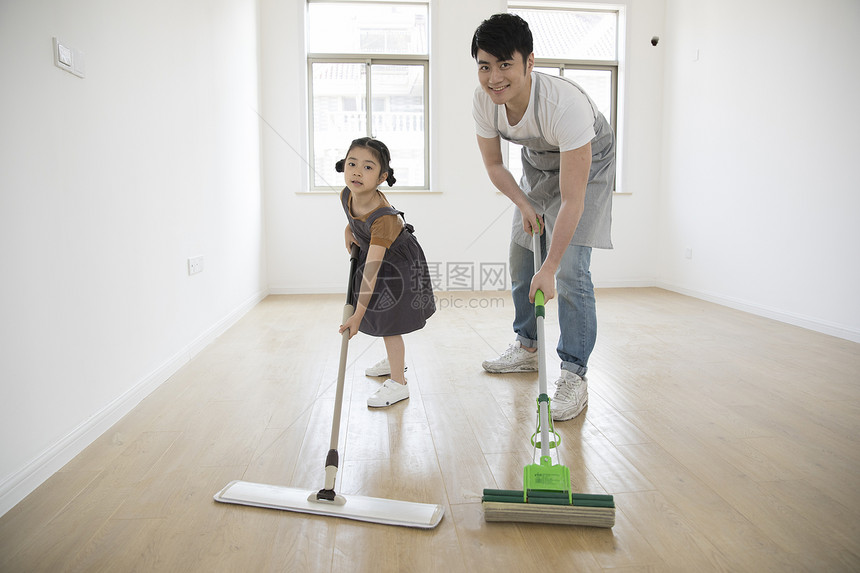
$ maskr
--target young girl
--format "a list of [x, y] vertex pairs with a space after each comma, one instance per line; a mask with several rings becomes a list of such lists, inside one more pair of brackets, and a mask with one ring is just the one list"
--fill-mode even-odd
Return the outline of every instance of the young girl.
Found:
[[383, 337], [388, 358], [367, 370], [368, 375], [390, 376], [377, 391], [367, 399], [369, 407], [385, 407], [410, 397], [405, 374], [405, 350], [402, 335], [422, 328], [436, 309], [425, 256], [413, 233], [413, 227], [405, 223], [403, 213], [393, 208], [377, 187], [384, 181], [390, 186], [395, 183], [389, 150], [382, 141], [365, 137], [352, 141], [345, 158], [336, 163], [336, 171], [343, 172], [346, 186], [341, 193], [342, 205], [348, 220], [345, 237], [347, 251], [354, 242], [361, 247], [354, 287], [356, 300], [351, 301], [356, 311], [338, 330], [342, 333], [348, 329], [350, 339], [359, 331], [369, 335]]

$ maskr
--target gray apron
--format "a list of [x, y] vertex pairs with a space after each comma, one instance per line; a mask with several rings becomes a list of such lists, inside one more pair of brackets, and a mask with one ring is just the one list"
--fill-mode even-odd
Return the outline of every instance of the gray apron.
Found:
[[[369, 301], [367, 310], [359, 327], [359, 331], [372, 336], [391, 336], [405, 334], [423, 328], [427, 320], [435, 311], [435, 303], [429, 270], [423, 250], [414, 235], [414, 227], [404, 219], [404, 228], [386, 251], [378, 272], [374, 292]], [[360, 247], [357, 273], [353, 279], [354, 290], [353, 305], [357, 303], [371, 238], [371, 226], [376, 219], [385, 215], [397, 215], [403, 218], [404, 214], [392, 207], [383, 207], [375, 211], [364, 221], [357, 220], [351, 215], [348, 205], [350, 192], [347, 187], [341, 195], [342, 203], [352, 232]]]
[[[581, 91], [587, 98], [593, 112], [595, 137], [591, 140], [592, 160], [585, 196], [584, 209], [570, 244], [599, 248], [612, 248], [610, 232], [611, 228], [611, 208], [615, 174], [615, 135], [605, 118], [582, 88], [568, 79], [552, 77], [571, 84]], [[552, 232], [560, 209], [561, 199], [559, 180], [560, 158], [559, 148], [545, 140], [538, 113], [542, 82], [549, 82], [551, 77], [535, 71], [534, 113], [540, 136], [518, 139], [507, 138], [498, 131], [498, 116], [500, 105], [495, 108], [495, 126], [500, 137], [522, 146], [523, 175], [519, 185], [537, 213], [543, 217], [547, 228], [547, 250], [551, 244]], [[512, 224], [512, 241], [528, 250], [532, 249], [531, 238], [523, 230], [521, 212], [516, 208]]]

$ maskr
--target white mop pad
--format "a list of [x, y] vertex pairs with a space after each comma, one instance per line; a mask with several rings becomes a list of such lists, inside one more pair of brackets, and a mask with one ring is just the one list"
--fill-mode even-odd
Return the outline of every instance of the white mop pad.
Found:
[[347, 501], [341, 505], [330, 502], [312, 500], [317, 493], [299, 489], [240, 481], [236, 480], [230, 483], [214, 496], [215, 501], [220, 502], [344, 518], [381, 524], [429, 529], [436, 527], [442, 518], [444, 510], [441, 505], [410, 502], [353, 495], [341, 496]]

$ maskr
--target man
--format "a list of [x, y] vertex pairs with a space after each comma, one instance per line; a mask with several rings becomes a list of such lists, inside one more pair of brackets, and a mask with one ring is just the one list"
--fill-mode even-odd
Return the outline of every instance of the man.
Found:
[[[587, 404], [587, 364], [596, 340], [596, 315], [594, 289], [590, 274], [591, 248], [610, 248], [611, 203], [615, 174], [615, 138], [612, 129], [585, 92], [576, 84], [563, 78], [534, 72], [533, 38], [527, 23], [517, 15], [499, 13], [481, 23], [473, 36], [471, 54], [477, 60], [479, 85], [472, 102], [479, 148], [491, 182], [516, 205], [510, 249], [510, 268], [515, 316], [513, 326], [517, 339], [499, 358], [482, 363], [485, 370], [498, 373], [537, 370], [535, 317], [533, 307], [535, 291], [540, 289], [548, 300], [555, 297], [557, 279], [560, 335], [557, 351], [562, 365], [553, 400], [552, 417], [557, 421], [575, 418]], [[523, 175], [519, 186], [503, 164], [500, 138], [522, 145]], [[534, 272], [531, 235], [542, 232], [543, 264]]]

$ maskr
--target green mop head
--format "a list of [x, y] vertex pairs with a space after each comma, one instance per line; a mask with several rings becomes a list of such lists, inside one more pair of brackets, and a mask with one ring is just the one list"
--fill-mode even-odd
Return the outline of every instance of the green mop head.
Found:
[[[531, 439], [532, 445], [541, 452], [539, 462], [524, 467], [523, 490], [506, 490], [484, 489], [482, 503], [485, 521], [510, 521], [555, 524], [579, 525], [610, 528], [615, 524], [615, 505], [612, 495], [596, 495], [571, 493], [569, 468], [560, 464], [553, 465], [550, 450], [558, 447], [561, 437], [554, 431], [550, 407], [550, 400], [547, 394], [545, 365], [543, 356], [544, 348], [543, 321], [545, 317], [545, 296], [539, 288], [535, 294], [535, 314], [537, 326], [540, 395], [537, 400], [538, 410], [537, 430]], [[533, 234], [534, 267], [536, 272], [541, 264], [538, 234]]]
[[[615, 506], [613, 495], [572, 493], [569, 468], [560, 464], [553, 464], [550, 455], [541, 455], [540, 462], [524, 466], [522, 490], [484, 489], [482, 499], [485, 521], [507, 521], [590, 526], [608, 528], [613, 527], [615, 522]], [[550, 421], [547, 434], [548, 450], [557, 447], [561, 438], [554, 430]], [[550, 399], [545, 393], [538, 397], [538, 410], [544, 401], [548, 411]], [[532, 437], [532, 443], [538, 450], [543, 445], [536, 439], [540, 432], [536, 432]]]
[[565, 465], [553, 464], [550, 456], [541, 456], [540, 463], [524, 466], [523, 490], [483, 489], [482, 504], [486, 521], [507, 521], [588, 526], [610, 528], [615, 524], [615, 507], [613, 495], [573, 493], [570, 486], [570, 471]]
[[485, 521], [504, 521], [587, 526], [609, 528], [615, 525], [615, 506], [613, 496], [607, 495], [588, 494], [554, 491], [545, 492], [534, 491], [529, 494], [519, 490], [484, 489], [482, 503], [484, 511]]

